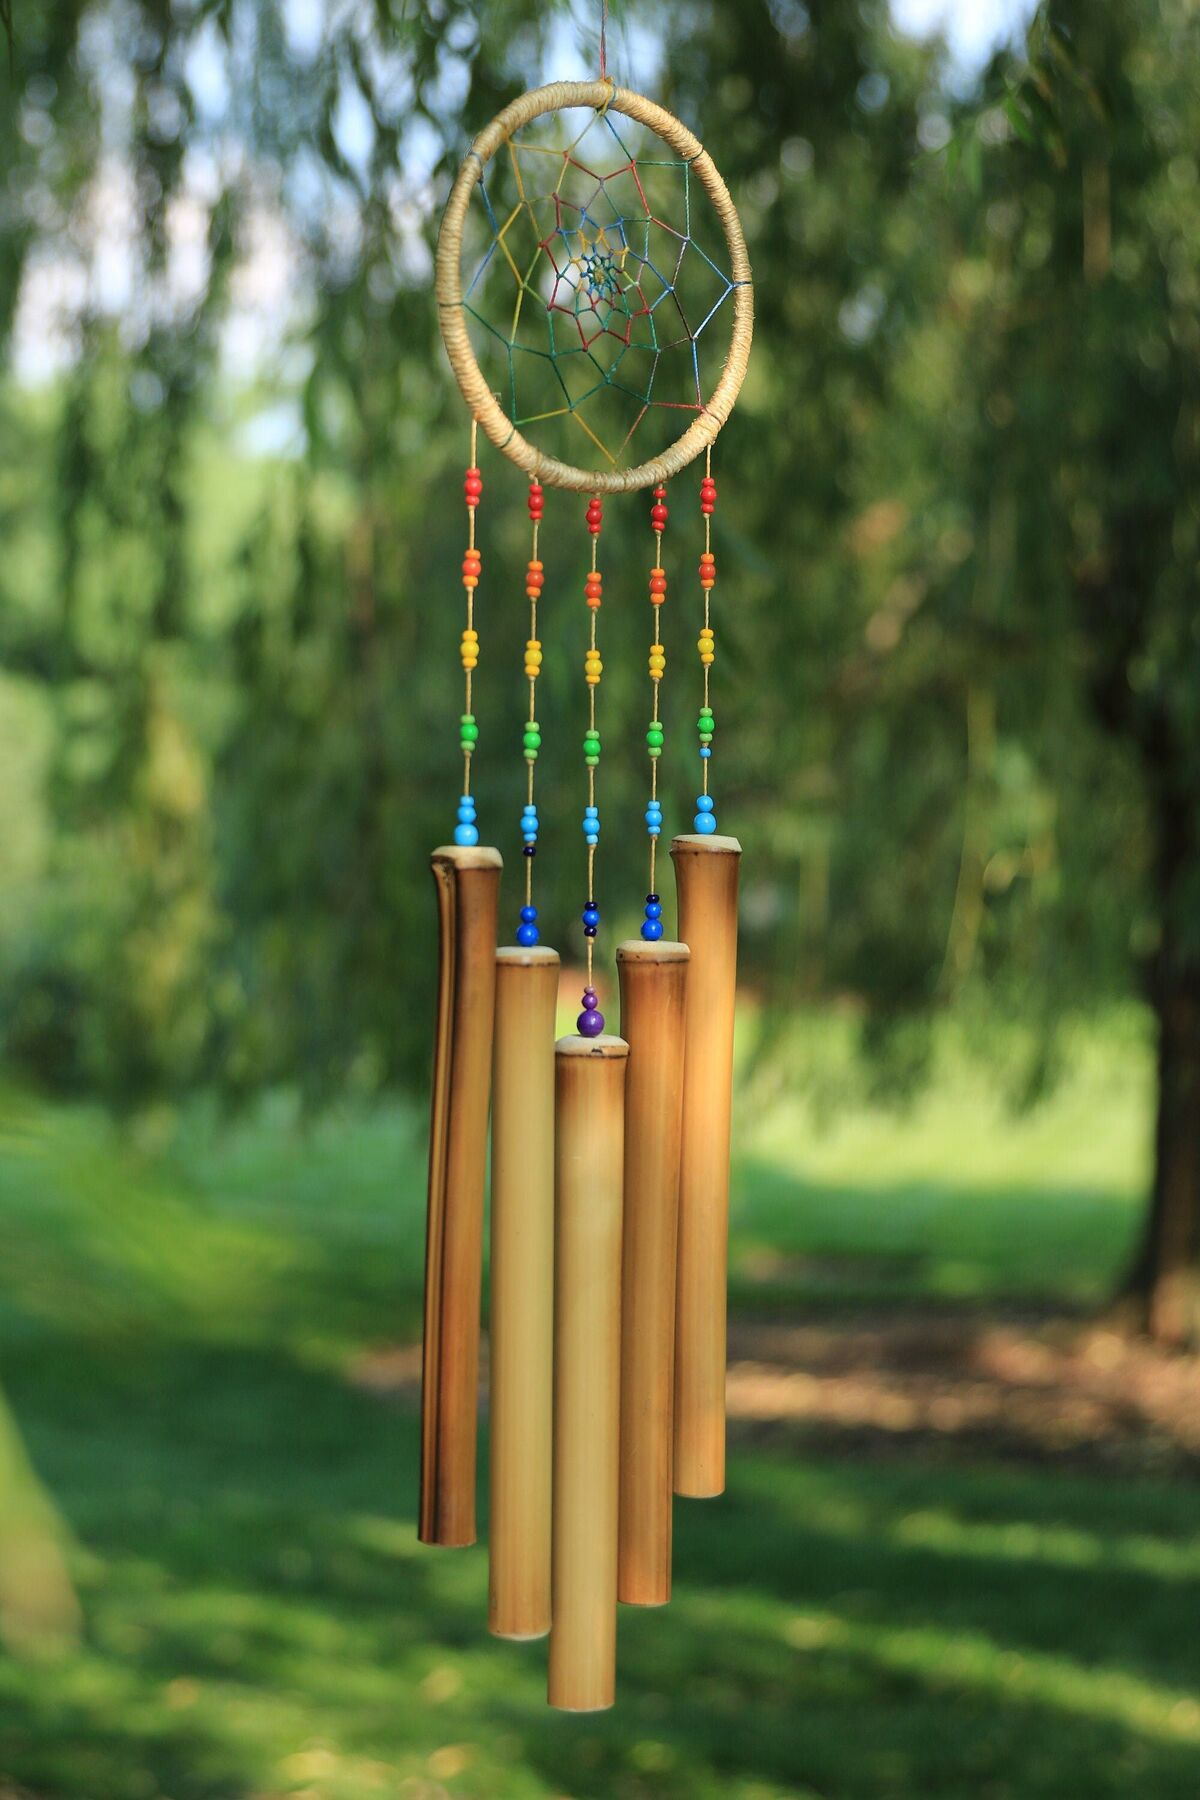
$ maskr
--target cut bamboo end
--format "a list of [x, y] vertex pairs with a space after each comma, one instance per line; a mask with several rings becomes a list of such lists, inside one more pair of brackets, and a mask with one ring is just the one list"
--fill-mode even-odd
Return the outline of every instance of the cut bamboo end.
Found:
[[684, 1060], [684, 1031], [689, 949], [685, 943], [630, 941], [617, 946], [622, 1032], [630, 1047], [626, 1082], [621, 1321], [621, 1428], [618, 1596], [622, 1602], [646, 1606], [665, 1605], [671, 1593], [674, 1351], [678, 1207]]
[[620, 1369], [620, 1312], [624, 1107], [628, 1046], [620, 1037], [568, 1037], [558, 1040], [555, 1062], [555, 1253], [552, 1598], [548, 1685], [549, 1704], [568, 1711], [592, 1711], [612, 1706], [615, 1697]]
[[680, 937], [690, 946], [685, 1027], [677, 1271], [674, 1448], [674, 1491], [690, 1497], [712, 1497], [724, 1491], [725, 1479], [726, 1294], [734, 1020], [736, 992], [737, 909], [740, 845], [733, 837], [688, 835], [675, 838], [671, 848], [678, 892]]
[[493, 1067], [490, 1296], [489, 1630], [499, 1637], [524, 1640], [544, 1636], [550, 1627], [551, 1493], [554, 1237], [554, 1030], [559, 972], [559, 954], [547, 947], [504, 946], [495, 952], [496, 991]]
[[428, 1543], [456, 1548], [474, 1543], [478, 1366], [483, 1207], [495, 984], [494, 959], [501, 856], [494, 847], [443, 846], [433, 853], [431, 863], [438, 897], [439, 969], [430, 1137], [423, 1350], [419, 1538]]

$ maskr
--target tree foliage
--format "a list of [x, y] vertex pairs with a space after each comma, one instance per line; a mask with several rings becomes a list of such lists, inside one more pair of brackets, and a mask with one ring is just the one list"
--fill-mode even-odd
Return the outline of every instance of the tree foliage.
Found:
[[[779, 1017], [800, 997], [850, 996], [891, 1079], [920, 1074], [930, 1018], [953, 1003], [1020, 1046], [1006, 1080], [1033, 1093], [1052, 1071], [1061, 1020], [1197, 961], [1195, 490], [1195, 25], [1183, 4], [1044, 7], [1024, 47], [997, 55], [974, 93], [956, 96], [939, 51], [895, 35], [882, 2], [716, 6], [649, 0], [615, 16], [615, 66], [701, 128], [739, 200], [756, 264], [758, 344], [741, 406], [720, 447], [716, 782], [747, 849], [742, 966]], [[98, 1087], [119, 1104], [216, 1082], [234, 1094], [293, 1079], [312, 1093], [413, 1081], [423, 1071], [432, 969], [426, 854], [452, 821], [462, 411], [437, 345], [429, 260], [441, 198], [472, 130], [543, 73], [565, 14], [525, 0], [335, 9], [312, 41], [275, 5], [78, 0], [17, 19], [0, 276], [0, 323], [10, 344], [28, 336], [30, 295], [71, 288], [66, 354], [47, 387], [4, 387], [0, 643], [10, 677], [44, 692], [56, 726], [46, 781], [54, 827], [50, 859], [2, 938], [7, 1053], [43, 1078]], [[569, 945], [578, 901], [578, 578], [585, 554], [571, 501], [550, 496], [541, 786], [547, 935]], [[501, 847], [517, 845], [521, 640], [515, 578], [485, 595], [479, 807]], [[620, 603], [607, 608], [605, 814], [635, 820], [640, 799], [641, 621]], [[272, 231], [291, 263], [289, 306], [249, 374], [231, 367], [230, 344]], [[517, 473], [490, 458], [483, 527], [492, 571], [519, 567], [522, 511]], [[666, 687], [668, 816], [685, 817], [691, 789], [684, 727], [696, 700], [682, 654]], [[605, 839], [608, 917], [636, 916], [640, 884], [634, 831]], [[635, 508], [612, 507], [608, 557], [639, 592], [645, 535]], [[116, 300], [105, 284], [104, 210], [125, 195], [131, 279]], [[281, 449], [247, 448], [271, 420], [285, 422]]]

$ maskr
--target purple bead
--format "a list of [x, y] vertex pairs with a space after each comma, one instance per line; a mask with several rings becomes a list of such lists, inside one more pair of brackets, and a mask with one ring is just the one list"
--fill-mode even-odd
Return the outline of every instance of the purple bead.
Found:
[[580, 1035], [590, 1038], [598, 1037], [603, 1031], [605, 1023], [604, 1016], [594, 1008], [590, 1008], [579, 1015], [577, 1022], [577, 1029]]
[[582, 1004], [585, 1010], [593, 1010], [597, 1007], [598, 996], [595, 990], [589, 987], [582, 993]]

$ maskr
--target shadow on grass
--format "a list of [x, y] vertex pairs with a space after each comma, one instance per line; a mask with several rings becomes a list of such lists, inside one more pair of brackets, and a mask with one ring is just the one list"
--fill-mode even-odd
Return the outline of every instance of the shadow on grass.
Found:
[[743, 1312], [788, 1305], [964, 1303], [1011, 1298], [1052, 1304], [1060, 1310], [1093, 1305], [1109, 1293], [1131, 1249], [1139, 1213], [1120, 1190], [1055, 1183], [1052, 1192], [1028, 1182], [978, 1182], [967, 1165], [958, 1180], [926, 1177], [897, 1179], [882, 1168], [878, 1181], [814, 1181], [750, 1156], [735, 1163], [731, 1215], [731, 1302]]
[[320, 1368], [263, 1347], [46, 1338], [27, 1346], [9, 1382], [35, 1458], [75, 1531], [88, 1637], [82, 1653], [54, 1666], [6, 1664], [0, 1672], [0, 1770], [47, 1800], [231, 1800], [300, 1791], [313, 1800], [416, 1794], [735, 1797], [813, 1793], [841, 1797], [1142, 1795], [1193, 1800], [1200, 1783], [1194, 1623], [1200, 1563], [1192, 1494], [1155, 1481], [1117, 1485], [1080, 1477], [736, 1455], [724, 1500], [677, 1505], [676, 1596], [669, 1610], [621, 1612], [620, 1701], [614, 1714], [565, 1719], [544, 1709], [544, 1646], [499, 1646], [485, 1635], [486, 1555], [422, 1550], [414, 1539], [416, 1419]]

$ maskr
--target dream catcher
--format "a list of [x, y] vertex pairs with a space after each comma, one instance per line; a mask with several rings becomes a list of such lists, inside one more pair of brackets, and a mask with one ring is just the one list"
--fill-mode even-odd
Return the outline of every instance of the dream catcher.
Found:
[[[479, 1319], [487, 1121], [492, 1108], [489, 1629], [510, 1639], [549, 1635], [549, 1701], [580, 1711], [613, 1704], [617, 1600], [652, 1606], [669, 1600], [672, 1495], [713, 1496], [724, 1489], [725, 1293], [739, 842], [719, 833], [711, 770], [716, 727], [710, 681], [716, 655], [713, 446], [743, 383], [752, 332], [752, 280], [740, 222], [717, 168], [694, 134], [658, 105], [605, 79], [545, 86], [514, 101], [477, 137], [456, 178], [440, 229], [436, 281], [443, 341], [472, 420], [465, 497], [462, 784], [452, 844], [432, 854], [439, 904], [440, 968], [430, 1147], [419, 1532], [427, 1544], [474, 1542]], [[557, 647], [541, 634], [544, 602], [565, 613], [561, 569], [586, 545], [579, 623], [586, 633], [580, 683], [580, 900], [582, 987], [575, 1032], [554, 1041], [560, 956], [542, 942], [537, 903], [539, 676]], [[647, 724], [645, 816], [610, 822], [603, 810], [603, 767], [613, 730], [603, 710], [602, 607], [635, 587], [602, 572], [606, 500], [646, 495]], [[487, 711], [476, 690], [489, 613], [508, 600], [527, 609], [524, 807], [513, 823], [524, 883], [511, 944], [495, 947], [502, 854], [484, 843], [471, 783]], [[696, 644], [696, 805], [672, 846], [679, 940], [668, 939], [659, 847], [666, 819], [657, 774], [668, 747], [660, 702], [671, 638]], [[639, 938], [617, 945], [621, 1035], [607, 1029], [612, 1010], [597, 957], [608, 899], [602, 877], [604, 832], [636, 825], [645, 830], [648, 876]], [[528, 474], [529, 557], [524, 572], [494, 570], [487, 549], [479, 434]], [[701, 459], [701, 477], [671, 486]]]

